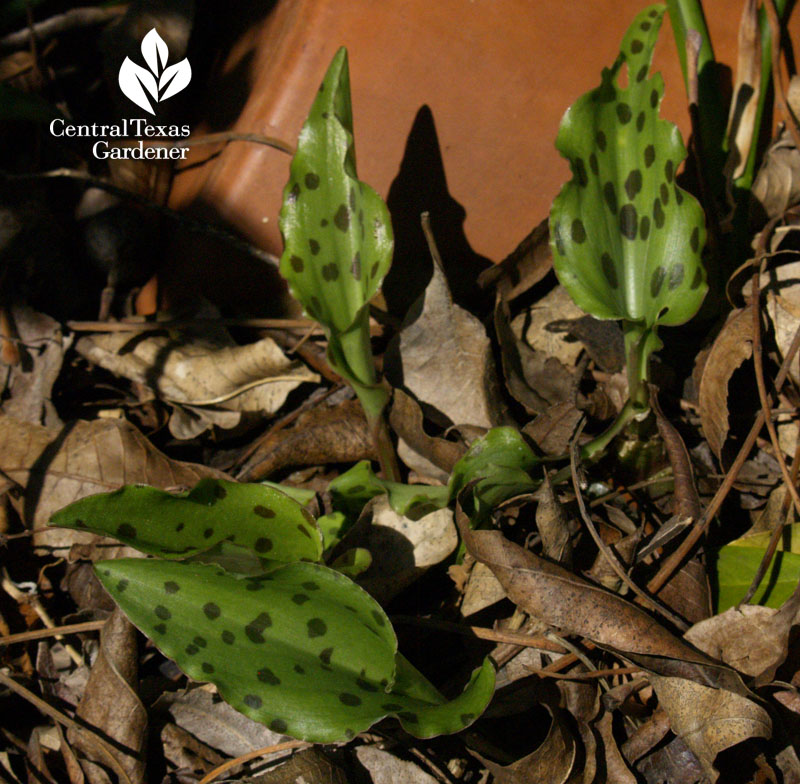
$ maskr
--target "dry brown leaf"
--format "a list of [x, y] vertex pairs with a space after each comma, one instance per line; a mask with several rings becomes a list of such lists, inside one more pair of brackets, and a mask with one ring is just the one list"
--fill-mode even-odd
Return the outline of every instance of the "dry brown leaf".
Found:
[[506, 592], [491, 570], [485, 564], [478, 562], [472, 566], [464, 592], [464, 597], [460, 607], [461, 616], [467, 617], [494, 604], [506, 597]]
[[51, 400], [52, 388], [61, 370], [64, 354], [71, 344], [72, 338], [63, 336], [61, 326], [51, 317], [37, 312], [26, 306], [13, 306], [9, 311], [20, 340], [18, 347], [21, 362], [10, 368], [6, 387], [9, 398], [2, 403], [2, 412], [22, 421], [54, 427], [62, 424]]
[[536, 524], [541, 536], [544, 556], [569, 568], [572, 563], [572, 546], [568, 518], [560, 502], [555, 496], [549, 475], [545, 472], [544, 482], [536, 494], [538, 501], [536, 512]]
[[537, 446], [547, 455], [559, 456], [566, 454], [570, 443], [574, 436], [577, 427], [584, 414], [571, 402], [561, 402], [550, 406], [524, 427], [522, 432], [534, 441]]
[[541, 558], [504, 538], [499, 531], [471, 530], [459, 504], [456, 510], [456, 520], [468, 551], [491, 568], [513, 602], [534, 617], [565, 633], [580, 635], [607, 649], [618, 653], [650, 671], [692, 679], [744, 694], [748, 693], [740, 678], [733, 670], [697, 651], [675, 636], [639, 607], [618, 596], [588, 582], [558, 565]]
[[[100, 650], [91, 672], [87, 686], [77, 711], [77, 716], [90, 728], [112, 743], [117, 760], [131, 779], [132, 784], [145, 784], [145, 751], [147, 735], [147, 712], [138, 696], [138, 651], [136, 630], [118, 607], [103, 627], [100, 638]], [[70, 730], [69, 737], [73, 745], [84, 754], [83, 767], [90, 784], [109, 784], [112, 780], [102, 767], [94, 763], [105, 762], [105, 757], [96, 755], [96, 742], [90, 742], [83, 731]]]
[[647, 784], [707, 784], [707, 780], [704, 775], [702, 766], [696, 757], [681, 738], [673, 737], [669, 742], [660, 746], [651, 754], [642, 759], [636, 766], [637, 771], [643, 775]]
[[402, 330], [392, 344], [387, 372], [395, 387], [403, 387], [412, 393], [416, 399], [434, 409], [441, 425], [473, 425], [487, 428], [501, 423], [503, 417], [490, 340], [482, 323], [470, 313], [454, 303], [444, 272], [435, 260], [432, 277], [424, 293], [410, 309], [404, 321]]
[[[91, 544], [99, 540], [95, 535], [65, 529], [45, 528], [50, 516], [63, 506], [91, 494], [114, 490], [126, 484], [141, 483], [163, 488], [192, 486], [203, 477], [226, 478], [222, 472], [199, 465], [172, 460], [159, 451], [130, 423], [117, 420], [76, 421], [57, 429], [50, 429], [0, 415], [0, 470], [23, 489], [22, 510], [23, 518], [28, 527], [35, 530], [34, 545], [59, 550], [69, 549], [75, 544]], [[106, 549], [97, 557], [114, 557], [111, 549]]]
[[[405, 784], [437, 784], [437, 780], [413, 762], [401, 759], [387, 751], [371, 746], [364, 745], [357, 748], [355, 753], [358, 760], [369, 772], [373, 784], [397, 784], [401, 782]], [[348, 779], [344, 779], [345, 784]]]
[[[237, 345], [222, 331], [218, 330], [211, 334], [196, 336], [185, 335], [179, 339], [166, 335], [135, 336], [123, 333], [107, 333], [83, 337], [76, 343], [76, 350], [87, 359], [111, 372], [152, 388], [161, 397], [171, 402], [194, 407], [216, 406], [227, 411], [273, 414], [282, 406], [290, 392], [304, 382], [318, 382], [320, 377], [310, 371], [301, 363], [287, 359], [275, 342], [268, 337], [247, 345]], [[230, 417], [213, 422], [226, 427], [236, 426], [240, 417]], [[180, 437], [193, 432], [184, 430], [186, 423], [182, 421], [183, 428], [173, 428], [173, 435]]]
[[356, 400], [345, 400], [333, 405], [318, 405], [299, 416], [293, 427], [268, 434], [241, 470], [238, 478], [242, 481], [257, 481], [286, 466], [302, 466], [341, 462], [354, 462], [364, 459], [372, 460], [377, 459], [373, 441], [360, 403]]
[[[422, 410], [414, 399], [398, 388], [394, 393], [390, 418], [390, 425], [413, 453], [422, 457], [448, 476], [455, 464], [466, 451], [466, 447], [447, 440], [430, 436], [424, 431]], [[423, 473], [417, 465], [412, 465], [401, 454], [401, 458], [411, 468]], [[434, 478], [439, 478], [435, 473]]]
[[743, 673], [758, 678], [759, 683], [769, 682], [774, 676], [774, 672], [787, 656], [790, 631], [800, 620], [800, 588], [778, 609], [749, 605], [731, 608], [720, 614], [697, 623], [685, 633], [684, 638], [711, 656], [718, 658]]
[[699, 410], [703, 432], [716, 456], [721, 459], [721, 452], [729, 431], [728, 418], [728, 383], [735, 370], [752, 355], [752, 334], [753, 322], [752, 310], [749, 306], [732, 313], [717, 337], [708, 356], [700, 381], [699, 394]]
[[770, 738], [772, 734], [772, 722], [766, 711], [750, 699], [723, 689], [718, 689], [682, 678], [666, 677], [650, 674], [649, 678], [662, 706], [668, 715], [673, 733], [683, 739], [702, 765], [706, 775], [714, 782], [719, 776], [713, 766], [716, 756], [722, 751], [751, 738]]
[[613, 715], [607, 710], [595, 725], [603, 743], [603, 748], [607, 781], [617, 784], [636, 784], [637, 780], [620, 751], [613, 734]]

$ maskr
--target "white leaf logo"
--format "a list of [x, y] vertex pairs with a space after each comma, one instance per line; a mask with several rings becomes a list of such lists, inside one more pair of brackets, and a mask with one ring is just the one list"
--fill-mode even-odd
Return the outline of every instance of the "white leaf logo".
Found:
[[181, 91], [189, 84], [192, 75], [191, 66], [186, 58], [175, 64], [167, 66], [169, 52], [167, 44], [153, 27], [144, 37], [141, 44], [142, 55], [149, 69], [142, 67], [126, 57], [121, 66], [118, 79], [121, 90], [136, 105], [152, 114], [155, 114], [150, 98], [157, 103], [167, 99]]

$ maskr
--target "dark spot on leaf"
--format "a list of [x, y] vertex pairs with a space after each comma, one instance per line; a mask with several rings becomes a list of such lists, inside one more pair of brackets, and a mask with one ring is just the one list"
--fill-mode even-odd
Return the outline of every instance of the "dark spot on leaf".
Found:
[[642, 188], [642, 175], [640, 169], [633, 169], [631, 171], [626, 179], [624, 186], [629, 199], [632, 201]]
[[611, 287], [616, 289], [619, 285], [615, 267], [612, 257], [606, 252], [604, 252], [601, 257], [601, 268], [603, 273]]
[[320, 226], [324, 228], [325, 226], [326, 228], [328, 224], [328, 220], [324, 218], [320, 220]]
[[263, 612], [258, 616], [245, 627], [246, 636], [254, 643], [260, 644], [265, 642], [263, 635], [264, 630], [272, 625], [272, 621], [270, 616], [267, 612]]
[[154, 608], [154, 612], [156, 616], [160, 619], [165, 621], [171, 619], [171, 612], [167, 608], [162, 605], [159, 605]]
[[630, 107], [626, 102], [621, 102], [617, 104], [616, 109], [617, 116], [621, 124], [627, 124], [632, 118], [632, 112]]
[[647, 168], [649, 168], [653, 163], [655, 159], [655, 150], [654, 145], [650, 144], [645, 148], [644, 155], [644, 161]]
[[273, 543], [269, 538], [265, 537], [259, 537], [254, 544], [254, 549], [260, 553], [264, 553], [270, 551], [273, 547]]
[[675, 195], [676, 203], [680, 206], [683, 202], [683, 194], [680, 188], [676, 185], [675, 188]]
[[587, 236], [583, 222], [579, 219], [575, 219], [572, 223], [571, 232], [571, 236], [573, 241], [578, 244], [585, 242]]
[[227, 493], [224, 487], [219, 484], [214, 484], [214, 494], [217, 499], [223, 499], [226, 497]]
[[598, 147], [601, 151], [605, 151], [607, 143], [606, 136], [602, 130], [596, 133], [595, 140]]
[[179, 586], [176, 582], [172, 581], [168, 581], [164, 583], [164, 588], [167, 594], [173, 594], [179, 592]]
[[695, 290], [701, 285], [702, 281], [702, 270], [698, 267], [695, 271], [690, 287], [691, 290]]
[[273, 731], [279, 733], [285, 733], [288, 727], [287, 723], [281, 719], [275, 719], [270, 722], [269, 728]]
[[673, 160], [669, 159], [665, 163], [665, 175], [668, 182], [672, 182], [675, 173]]
[[294, 183], [289, 193], [288, 199], [290, 203], [295, 203], [299, 197], [301, 191], [299, 183]]
[[224, 630], [221, 635], [222, 640], [225, 644], [232, 645], [235, 641], [235, 637], [233, 633], [228, 630]]
[[313, 591], [320, 590], [320, 586], [316, 582], [310, 581], [306, 581], [301, 584], [301, 587], [308, 591]]
[[349, 204], [352, 211], [356, 211], [356, 198], [355, 189], [351, 186], [349, 196]]
[[244, 697], [244, 704], [253, 709], [257, 709], [261, 708], [262, 704], [262, 700], [258, 695], [249, 694]]
[[357, 281], [361, 279], [361, 266], [360, 253], [356, 252], [351, 263], [351, 273], [353, 277]]
[[207, 674], [213, 674], [215, 670], [214, 666], [208, 662], [203, 662], [201, 666], [202, 670]]
[[650, 293], [653, 298], [656, 298], [660, 292], [666, 275], [666, 269], [660, 264], [654, 271], [650, 283]]
[[371, 610], [371, 614], [376, 624], [381, 627], [385, 627], [385, 620], [382, 614], [376, 610]]
[[676, 263], [671, 267], [668, 285], [668, 290], [674, 290], [682, 284], [685, 275], [684, 266], [682, 263]]
[[307, 623], [307, 632], [309, 638], [313, 638], [323, 636], [327, 633], [327, 625], [321, 618], [312, 618]]
[[328, 264], [323, 266], [321, 271], [323, 279], [330, 282], [338, 279], [339, 275], [339, 271], [338, 267], [334, 261]]
[[124, 592], [127, 587], [129, 583], [129, 581], [130, 580], [122, 578], [117, 584], [117, 591], [120, 592]]
[[588, 178], [584, 162], [581, 158], [576, 158], [574, 162], [574, 170], [579, 186], [584, 187], [588, 184]]
[[192, 656], [198, 653], [199, 649], [196, 645], [192, 644], [189, 644], [186, 648], [185, 650], [186, 654]]
[[277, 515], [273, 510], [266, 507], [262, 505], [256, 505], [253, 510], [255, 514], [263, 518], [269, 519], [273, 518]]
[[263, 590], [264, 586], [261, 581], [252, 579], [246, 582], [245, 589], [248, 591], [253, 592]]
[[603, 191], [604, 197], [607, 205], [612, 214], [616, 214], [618, 206], [617, 203], [616, 191], [612, 182], [607, 182], [604, 186]]
[[132, 539], [137, 536], [137, 531], [135, 527], [126, 523], [122, 523], [117, 529], [117, 533], [120, 537]]
[[300, 533], [310, 539], [313, 539], [312, 535], [306, 526], [298, 523], [297, 528]]
[[647, 77], [648, 69], [648, 65], [646, 64], [640, 68], [635, 77], [637, 82], [642, 82]]
[[364, 691], [373, 693], [378, 692], [379, 689], [378, 686], [367, 681], [363, 678], [359, 677], [355, 681], [358, 688]]
[[647, 21], [645, 21], [640, 24], [640, 28], [644, 31], [648, 31], [651, 27], [651, 23]]
[[355, 731], [349, 728], [345, 728], [344, 733], [346, 738], [351, 739], [355, 737]]
[[317, 255], [320, 250], [320, 246], [319, 242], [315, 239], [312, 238], [308, 240], [309, 244], [310, 252], [311, 250], [312, 255]]
[[321, 116], [322, 118], [327, 120], [329, 118], [329, 114], [326, 110], [326, 112], [322, 112]]
[[85, 528], [87, 527], [85, 522], [81, 519], [76, 519], [74, 522], [74, 526], [78, 528]]
[[184, 528], [185, 527], [184, 523], [180, 523], [176, 526], [175, 531], [177, 532], [181, 532]]
[[655, 18], [657, 17], [659, 13], [657, 9], [652, 9], [647, 15], [651, 18]]
[[659, 99], [659, 95], [657, 89], [652, 89], [650, 96], [650, 102], [651, 108], [655, 108], [658, 104]]
[[653, 217], [655, 225], [659, 230], [664, 226], [665, 220], [665, 214], [661, 205], [660, 199], [656, 198], [654, 202], [653, 213]]
[[344, 692], [339, 694], [339, 699], [343, 704], [348, 706], [353, 707], [360, 705], [362, 701], [358, 696], [348, 693]]
[[598, 160], [596, 155], [594, 152], [590, 154], [589, 160], [590, 168], [593, 174], [598, 176], [599, 172]]
[[345, 609], [346, 609], [351, 612], [356, 613], [359, 611], [355, 608], [349, 605], [344, 605]]
[[293, 667], [295, 673], [300, 674], [305, 674], [305, 670], [301, 665], [297, 664], [296, 663]]
[[292, 600], [296, 605], [301, 605], [310, 600], [310, 597], [305, 594], [299, 593], [292, 596]]
[[419, 720], [417, 714], [409, 711], [403, 711], [398, 713], [398, 716], [400, 719], [410, 723], [416, 724]]
[[636, 238], [638, 227], [638, 217], [636, 209], [633, 204], [626, 204], [620, 209], [619, 221], [620, 231], [627, 239], [632, 240]]
[[636, 126], [638, 132], [642, 132], [644, 128], [646, 116], [644, 111], [642, 111], [637, 115]]
[[207, 642], [205, 638], [199, 635], [198, 635], [193, 638], [193, 643], [199, 647], [204, 648], [207, 646]]
[[274, 686], [280, 685], [281, 681], [270, 668], [265, 667], [258, 670], [257, 675], [258, 680], [269, 685]]
[[636, 54], [640, 53], [644, 49], [643, 44], [641, 40], [637, 39], [633, 39], [631, 43], [631, 51]]
[[302, 258], [296, 255], [292, 255], [290, 259], [290, 264], [293, 270], [297, 273], [302, 273], [304, 270], [304, 262]]
[[666, 184], [662, 183], [659, 190], [661, 201], [665, 207], [668, 204], [669, 198], [669, 190]]
[[640, 219], [639, 230], [641, 240], [645, 240], [648, 238], [650, 229], [650, 218], [645, 215]]
[[372, 267], [370, 271], [370, 277], [374, 279], [376, 276], [378, 272], [379, 266], [379, 262], [375, 262]]
[[341, 204], [337, 210], [333, 220], [336, 227], [345, 233], [348, 229], [350, 224], [350, 214], [345, 204]]
[[208, 528], [203, 531], [203, 537], [207, 539], [211, 537], [214, 533], [214, 529], [212, 528]]
[[401, 704], [397, 703], [387, 703], [381, 705], [381, 708], [386, 711], [395, 712], [402, 710], [405, 706]]
[[333, 647], [329, 647], [322, 650], [319, 654], [319, 658], [324, 664], [329, 665], [331, 660], [331, 657], [334, 649]]
[[206, 616], [209, 620], [215, 620], [220, 616], [221, 612], [219, 606], [212, 602], [208, 602], [203, 607], [203, 611]]
[[320, 179], [318, 175], [314, 173], [310, 172], [305, 175], [304, 180], [306, 187], [312, 190], [319, 188]]
[[690, 239], [690, 246], [693, 252], [697, 253], [699, 249], [699, 228], [695, 227], [692, 232]]
[[311, 306], [314, 312], [314, 313], [318, 314], [322, 313], [322, 309], [319, 301], [316, 296], [311, 296]]
[[165, 624], [161, 623], [154, 625], [154, 629], [157, 633], [161, 634], [165, 634], [167, 630], [167, 628]]

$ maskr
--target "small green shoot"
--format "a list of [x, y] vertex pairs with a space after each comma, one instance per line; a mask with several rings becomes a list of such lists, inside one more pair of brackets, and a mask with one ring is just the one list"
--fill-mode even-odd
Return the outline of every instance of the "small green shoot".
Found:
[[[701, 255], [705, 240], [704, 212], [695, 198], [678, 186], [674, 178], [686, 151], [677, 127], [658, 117], [664, 86], [660, 74], [649, 75], [653, 52], [665, 6], [653, 5], [638, 14], [623, 39], [619, 57], [611, 68], [603, 71], [601, 85], [579, 98], [565, 113], [555, 146], [569, 160], [573, 175], [553, 203], [549, 220], [555, 272], [576, 303], [596, 318], [621, 320], [626, 341], [630, 402], [620, 419], [627, 420], [648, 410], [649, 357], [661, 344], [656, 333], [659, 325], [678, 325], [690, 319], [699, 309], [707, 289]], [[619, 76], [624, 65], [627, 69], [627, 86], [621, 86]]]
[[357, 178], [347, 51], [342, 47], [333, 58], [300, 135], [280, 213], [280, 226], [285, 245], [279, 269], [308, 316], [322, 324], [328, 339], [328, 360], [332, 368], [354, 387], [374, 433], [386, 478], [397, 479], [396, 461], [383, 422], [383, 411], [388, 400], [388, 389], [377, 380], [370, 344], [369, 323], [369, 301], [377, 292], [390, 266], [393, 252], [393, 234], [387, 206], [376, 192]]

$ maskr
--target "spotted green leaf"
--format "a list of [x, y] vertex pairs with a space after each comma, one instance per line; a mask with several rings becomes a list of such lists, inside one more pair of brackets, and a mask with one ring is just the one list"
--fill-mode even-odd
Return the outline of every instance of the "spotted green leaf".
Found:
[[217, 563], [237, 572], [262, 572], [265, 564], [305, 559], [318, 562], [322, 554], [321, 535], [312, 516], [295, 501], [273, 487], [204, 478], [189, 493], [173, 494], [146, 486], [131, 485], [110, 493], [88, 496], [58, 511], [51, 519], [51, 525], [79, 529], [113, 537], [144, 552], [168, 559], [194, 559], [208, 563]]
[[[665, 6], [653, 5], [638, 14], [623, 39], [620, 55], [612, 68], [603, 70], [601, 85], [579, 98], [566, 112], [560, 126], [556, 147], [569, 160], [573, 176], [555, 199], [549, 219], [554, 266], [559, 279], [579, 306], [597, 318], [634, 321], [647, 329], [659, 324], [675, 325], [685, 322], [698, 311], [707, 290], [701, 252], [705, 241], [704, 214], [696, 199], [676, 185], [675, 174], [686, 153], [678, 128], [658, 116], [664, 88], [661, 74], [649, 75], [653, 51]], [[622, 67], [627, 67], [627, 87], [620, 84]]]
[[316, 743], [348, 740], [385, 716], [396, 716], [407, 731], [421, 738], [464, 729], [484, 710], [494, 691], [494, 670], [488, 658], [474, 674], [463, 695], [449, 702], [397, 652], [397, 638], [384, 611], [368, 594], [344, 576], [319, 564], [299, 563], [284, 565], [257, 577], [236, 577], [214, 566], [157, 560], [123, 559], [97, 564], [97, 574], [128, 617], [194, 680], [214, 682], [223, 698], [239, 711], [279, 732]]

